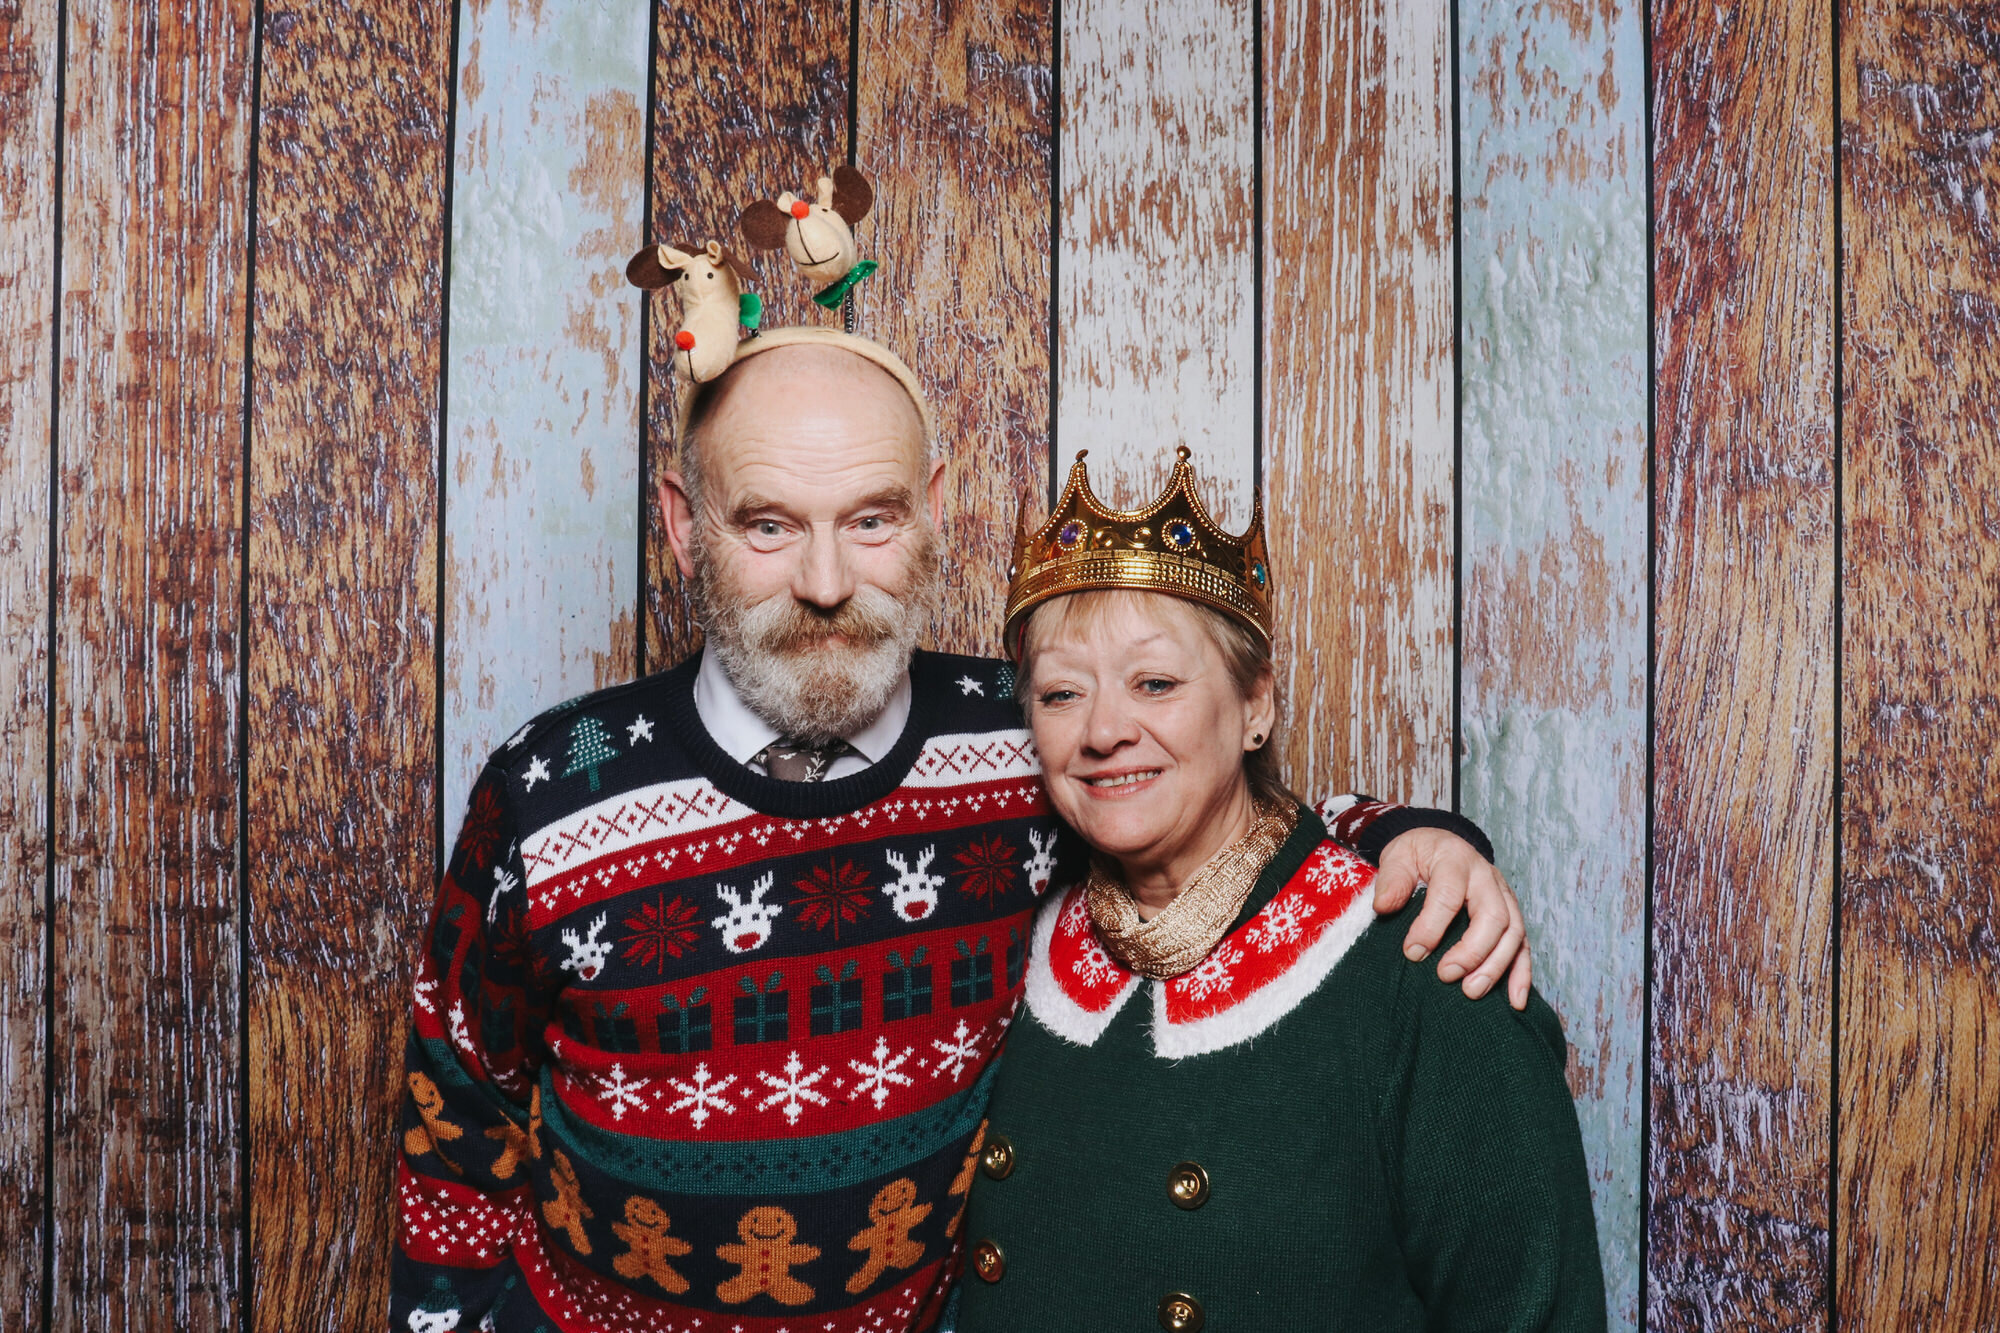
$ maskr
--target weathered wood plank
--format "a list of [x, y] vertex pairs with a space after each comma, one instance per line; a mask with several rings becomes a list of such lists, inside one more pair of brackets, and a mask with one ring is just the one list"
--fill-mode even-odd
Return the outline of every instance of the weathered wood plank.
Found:
[[1291, 708], [1286, 754], [1294, 786], [1303, 791], [1359, 790], [1441, 805], [1451, 798], [1453, 562], [1453, 337], [1451, 83], [1448, 8], [1444, 0], [1275, 0], [1265, 8], [1264, 469], [1282, 687]]
[[477, 3], [463, 9], [452, 215], [446, 570], [444, 787], [448, 846], [474, 779], [490, 751], [527, 718], [567, 697], [633, 676], [636, 661], [639, 303], [621, 273], [638, 244], [642, 220], [649, 5], [642, 0], [606, 0], [562, 6]]
[[249, 994], [251, 1225], [255, 1326], [274, 1330], [379, 1328], [386, 1297], [393, 1210], [393, 1131], [411, 962], [435, 875], [433, 758], [437, 721], [438, 417], [451, 15], [444, 2], [265, 8], [258, 181], [249, 517], [248, 861], [252, 902]]
[[57, 276], [55, 242], [58, 5], [52, 0], [26, 0], [0, 12], [0, 257], [0, 487], [0, 751], [10, 758], [0, 766], [0, 1218], [0, 1331], [19, 1333], [39, 1320], [43, 1263], [45, 1020], [47, 749], [48, 734], [51, 327]]
[[1643, 18], [1638, 4], [1616, 0], [1558, 10], [1527, 0], [1487, 0], [1460, 5], [1462, 384], [1464, 635], [1461, 658], [1462, 808], [1490, 833], [1524, 902], [1539, 988], [1561, 1014], [1571, 1046], [1570, 1079], [1584, 1135], [1613, 1327], [1638, 1327], [1645, 915], [1647, 291]]
[[1840, 7], [1844, 290], [1842, 884], [1837, 1297], [1843, 1327], [1964, 1330], [2000, 1326], [2000, 1291], [1992, 1257], [2000, 1247], [2000, 762], [2000, 370], [1992, 352], [2000, 325], [2000, 225], [1989, 210], [2000, 194], [1993, 126], [2000, 85], [2000, 6], [1919, 0], [1848, 0]]
[[1253, 295], [1254, 200], [1253, 7], [1249, 0], [1083, 0], [1062, 6], [1062, 95], [1056, 432], [1061, 472], [1077, 448], [1089, 448], [1093, 487], [1110, 502], [1131, 506], [1151, 501], [1165, 484], [1178, 443], [1192, 447], [1206, 500], [1234, 531], [1249, 522], [1255, 464], [1255, 344], [1259, 323]]
[[1654, 961], [1647, 1315], [1653, 1328], [1822, 1328], [1826, 1317], [1833, 732], [1832, 73], [1828, 6], [1803, 0], [1764, 0], [1731, 6], [1653, 7], [1656, 396], [1655, 485]]
[[56, 1329], [218, 1328], [233, 1324], [240, 1288], [238, 911], [239, 561], [253, 8], [249, 0], [197, 0], [171, 7], [87, 1], [68, 5], [65, 133], [55, 684], [55, 1031], [53, 1099]]
[[[649, 241], [680, 244], [715, 239], [742, 252], [736, 217], [749, 202], [800, 188], [847, 157], [849, 8], [843, 0], [692, 0], [684, 4], [659, 6]], [[649, 671], [671, 665], [698, 646], [701, 638], [688, 609], [653, 494], [642, 497], [646, 528], [644, 662]], [[675, 462], [674, 422], [678, 388], [670, 365], [679, 312], [671, 297], [642, 298], [628, 288], [627, 301], [654, 301], [648, 333], [643, 427], [646, 475], [651, 484]], [[758, 281], [751, 285], [766, 300], [765, 327], [822, 322], [829, 317], [810, 303], [811, 288], [780, 255], [757, 259]], [[857, 233], [864, 256], [876, 254], [873, 217]]]
[[928, 0], [863, 8], [859, 44], [858, 157], [877, 183], [877, 212], [866, 224], [865, 244], [884, 266], [857, 297], [857, 329], [901, 351], [927, 386], [947, 466], [943, 541], [946, 597], [934, 644], [948, 651], [997, 653], [1016, 508], [1022, 493], [1043, 494], [1048, 466], [1049, 197], [1052, 162], [1052, 14], [1047, 0], [1023, 0], [1003, 10], [959, 0]]

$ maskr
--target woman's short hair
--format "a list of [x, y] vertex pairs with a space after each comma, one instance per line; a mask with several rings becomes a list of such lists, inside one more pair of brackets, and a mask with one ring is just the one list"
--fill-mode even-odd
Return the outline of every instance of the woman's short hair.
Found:
[[1029, 702], [1029, 680], [1039, 641], [1065, 633], [1088, 636], [1123, 607], [1150, 614], [1160, 603], [1173, 603], [1190, 614], [1218, 651], [1240, 698], [1247, 701], [1262, 677], [1272, 679], [1273, 730], [1258, 749], [1244, 752], [1244, 769], [1253, 796], [1265, 802], [1290, 803], [1298, 800], [1279, 774], [1277, 737], [1284, 724], [1284, 702], [1278, 687], [1271, 648], [1261, 635], [1225, 612], [1166, 593], [1111, 589], [1078, 592], [1052, 598], [1033, 609], [1021, 628], [1016, 694], [1025, 709]]

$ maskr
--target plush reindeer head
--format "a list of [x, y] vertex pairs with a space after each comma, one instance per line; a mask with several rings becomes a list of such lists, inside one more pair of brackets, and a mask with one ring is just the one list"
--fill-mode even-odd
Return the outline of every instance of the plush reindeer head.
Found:
[[819, 176], [811, 200], [783, 192], [776, 201], [760, 200], [743, 211], [739, 220], [742, 232], [753, 248], [769, 250], [782, 246], [808, 277], [830, 285], [845, 276], [856, 264], [858, 251], [852, 229], [873, 207], [873, 189], [859, 170], [843, 165], [834, 168], [831, 176]]
[[678, 371], [692, 382], [703, 382], [719, 376], [733, 362], [742, 323], [754, 323], [756, 296], [743, 293], [743, 285], [752, 277], [749, 268], [716, 241], [709, 241], [705, 247], [683, 250], [666, 244], [643, 247], [628, 264], [625, 275], [634, 285], [650, 291], [672, 288], [681, 300], [682, 326], [676, 333], [674, 361]]

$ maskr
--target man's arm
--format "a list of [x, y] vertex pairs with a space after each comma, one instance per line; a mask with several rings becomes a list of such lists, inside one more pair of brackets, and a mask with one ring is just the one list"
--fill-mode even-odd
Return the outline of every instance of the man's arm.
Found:
[[1493, 862], [1492, 844], [1475, 823], [1451, 812], [1385, 803], [1368, 796], [1347, 795], [1324, 799], [1316, 805], [1333, 836], [1376, 863], [1375, 910], [1384, 915], [1400, 910], [1420, 883], [1429, 885], [1424, 906], [1405, 938], [1405, 955], [1418, 962], [1435, 950], [1462, 907], [1472, 923], [1462, 938], [1439, 962], [1438, 975], [1443, 982], [1460, 982], [1468, 997], [1479, 999], [1507, 975], [1509, 1003], [1518, 1011], [1526, 1006], [1533, 971], [1520, 904]]
[[530, 1160], [539, 1155], [536, 1081], [543, 1061], [542, 1034], [554, 1006], [555, 979], [539, 971], [528, 941], [526, 880], [504, 774], [489, 766], [472, 792], [464, 827], [443, 878], [418, 968], [397, 1135], [399, 1223], [392, 1265], [390, 1326], [402, 1331], [412, 1309], [461, 1310], [466, 1328], [497, 1298], [511, 1268], [506, 1241], [531, 1205]]

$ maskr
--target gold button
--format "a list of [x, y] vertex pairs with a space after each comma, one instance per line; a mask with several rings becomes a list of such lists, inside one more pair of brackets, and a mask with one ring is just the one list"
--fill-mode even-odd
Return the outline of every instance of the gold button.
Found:
[[1192, 1296], [1182, 1292], [1170, 1292], [1160, 1300], [1158, 1307], [1158, 1320], [1162, 1328], [1174, 1333], [1198, 1333], [1204, 1327], [1205, 1317], [1201, 1304]]
[[1015, 1151], [1007, 1137], [995, 1135], [989, 1139], [982, 1155], [981, 1164], [984, 1174], [994, 1180], [1006, 1179], [1011, 1174], [1015, 1165]]
[[999, 1246], [989, 1239], [978, 1242], [971, 1251], [971, 1264], [976, 1275], [988, 1283], [997, 1283], [1005, 1273], [1005, 1257]]
[[1210, 1197], [1210, 1186], [1208, 1174], [1200, 1164], [1185, 1160], [1174, 1167], [1169, 1175], [1169, 1191], [1172, 1202], [1182, 1210], [1195, 1210], [1204, 1205]]

